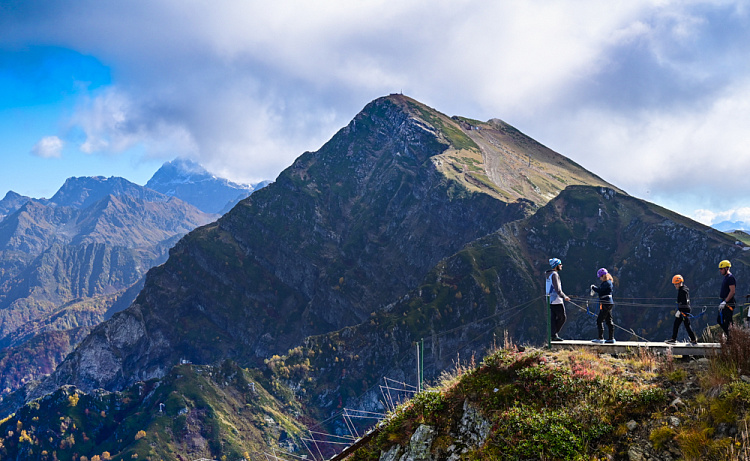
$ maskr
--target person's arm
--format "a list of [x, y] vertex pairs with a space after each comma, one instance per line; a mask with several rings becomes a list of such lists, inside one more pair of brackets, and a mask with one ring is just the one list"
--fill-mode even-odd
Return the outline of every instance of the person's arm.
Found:
[[552, 280], [553, 286], [558, 295], [566, 300], [566, 302], [570, 298], [562, 291], [561, 282], [559, 275], [556, 271], [553, 275]]
[[735, 293], [736, 289], [736, 285], [729, 285], [729, 293], [727, 297], [724, 301], [727, 302], [734, 298]]

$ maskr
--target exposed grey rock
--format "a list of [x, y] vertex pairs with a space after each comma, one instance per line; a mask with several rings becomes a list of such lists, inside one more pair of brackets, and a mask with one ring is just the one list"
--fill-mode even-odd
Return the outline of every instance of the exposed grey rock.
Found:
[[434, 436], [435, 431], [433, 427], [428, 425], [420, 425], [412, 436], [404, 454], [398, 461], [427, 461], [433, 459], [430, 451]]
[[633, 431], [638, 427], [638, 423], [636, 421], [632, 420], [626, 423], [627, 430], [632, 432]]
[[491, 423], [482, 416], [477, 409], [470, 405], [467, 399], [463, 405], [463, 415], [459, 423], [458, 434], [457, 439], [463, 444], [474, 447], [478, 447], [482, 445], [486, 439], [491, 428]]
[[379, 461], [396, 461], [399, 457], [401, 453], [401, 445], [395, 445], [387, 451], [382, 452]]
[[628, 450], [628, 459], [631, 461], [646, 461], [647, 459], [645, 452], [642, 448], [637, 445], [632, 445]]
[[685, 407], [687, 406], [681, 398], [677, 397], [669, 405], [675, 408], [678, 408], [678, 406], [682, 406]]
[[674, 416], [671, 416], [667, 418], [669, 423], [672, 427], [677, 427], [679, 426], [681, 422], [680, 419]]

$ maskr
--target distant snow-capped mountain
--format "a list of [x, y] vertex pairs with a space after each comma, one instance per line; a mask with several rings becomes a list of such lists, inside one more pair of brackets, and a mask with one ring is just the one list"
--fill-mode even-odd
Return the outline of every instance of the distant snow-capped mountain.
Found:
[[254, 191], [265, 186], [269, 181], [265, 181], [254, 185], [240, 184], [214, 176], [197, 163], [186, 159], [176, 159], [163, 165], [147, 183], [146, 187], [166, 195], [177, 197], [195, 206], [202, 211], [209, 213], [224, 213], [233, 207], [236, 203], [250, 195]]

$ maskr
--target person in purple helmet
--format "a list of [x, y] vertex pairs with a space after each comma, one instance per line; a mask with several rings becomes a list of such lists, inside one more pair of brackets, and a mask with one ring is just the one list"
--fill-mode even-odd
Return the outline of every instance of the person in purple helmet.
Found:
[[[606, 268], [600, 268], [597, 272], [597, 276], [601, 282], [600, 286], [591, 285], [592, 292], [598, 294], [600, 302], [600, 310], [597, 319], [598, 338], [591, 341], [599, 343], [615, 343], [614, 334], [614, 324], [612, 315], [612, 311], [614, 306], [613, 295], [613, 277], [608, 272]], [[604, 340], [604, 326], [605, 322], [608, 328], [608, 340]]]
[[547, 291], [549, 299], [551, 314], [551, 341], [564, 341], [557, 335], [566, 321], [566, 314], [563, 300], [570, 301], [570, 298], [563, 292], [559, 273], [562, 269], [562, 263], [560, 259], [556, 258], [549, 259], [550, 269], [545, 272]]

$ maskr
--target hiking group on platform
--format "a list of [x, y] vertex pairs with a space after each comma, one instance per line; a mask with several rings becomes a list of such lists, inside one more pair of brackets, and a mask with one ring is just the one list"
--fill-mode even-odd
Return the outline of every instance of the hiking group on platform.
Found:
[[[596, 320], [598, 333], [598, 338], [591, 341], [598, 343], [615, 343], [614, 332], [614, 324], [612, 313], [614, 306], [613, 292], [614, 288], [613, 278], [606, 268], [599, 268], [596, 274], [601, 282], [598, 287], [592, 284], [590, 288], [590, 296], [598, 295], [600, 303], [600, 309]], [[570, 297], [563, 292], [560, 275], [563, 265], [559, 258], [553, 258], [549, 260], [550, 269], [545, 272], [546, 284], [546, 291], [549, 302], [551, 322], [551, 341], [564, 341], [558, 334], [566, 321], [566, 314], [564, 301], [570, 301]], [[733, 314], [737, 303], [735, 299], [736, 289], [736, 279], [730, 271], [731, 262], [723, 259], [719, 264], [719, 271], [723, 277], [720, 293], [721, 302], [718, 307], [717, 321], [729, 341], [730, 326], [733, 322]], [[672, 337], [664, 342], [675, 345], [680, 325], [684, 326], [692, 344], [697, 344], [697, 338], [690, 324], [691, 310], [689, 290], [682, 275], [676, 274], [672, 279], [672, 283], [677, 291], [677, 307], [673, 328]], [[608, 338], [604, 339], [604, 324], [607, 324]], [[748, 322], [750, 322], [750, 310], [748, 310]]]

